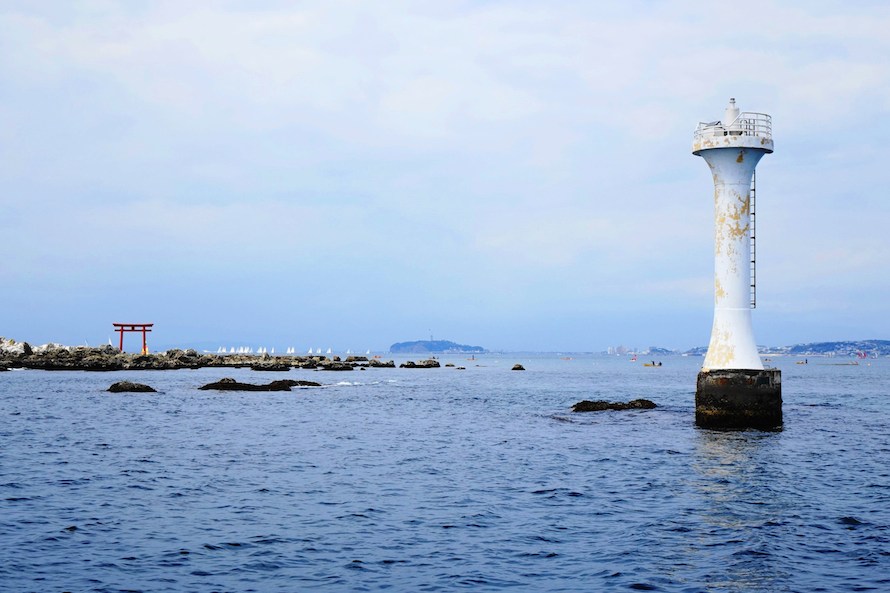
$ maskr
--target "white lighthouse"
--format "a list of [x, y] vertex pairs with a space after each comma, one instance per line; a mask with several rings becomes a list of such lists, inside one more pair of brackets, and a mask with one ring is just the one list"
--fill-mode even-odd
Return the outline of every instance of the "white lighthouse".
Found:
[[707, 353], [697, 380], [696, 397], [696, 424], [711, 428], [755, 428], [773, 430], [782, 425], [781, 372], [777, 369], [765, 369], [757, 351], [751, 321], [755, 292], [752, 224], [755, 168], [762, 156], [774, 152], [770, 116], [762, 113], [741, 112], [731, 98], [721, 120], [699, 124], [695, 132], [692, 153], [704, 158], [712, 172], [714, 188], [714, 251], [715, 257], [713, 326]]
[[719, 369], [741, 369], [760, 370], [764, 368], [757, 351], [751, 323], [752, 294], [751, 211], [752, 201], [751, 188], [756, 165], [764, 155], [773, 152], [773, 145], [770, 116], [762, 113], [740, 112], [735, 103], [731, 98], [721, 121], [698, 124], [694, 137], [693, 154], [703, 157], [713, 173], [714, 190], [715, 240], [714, 317], [710, 341], [703, 367], [704, 371]]

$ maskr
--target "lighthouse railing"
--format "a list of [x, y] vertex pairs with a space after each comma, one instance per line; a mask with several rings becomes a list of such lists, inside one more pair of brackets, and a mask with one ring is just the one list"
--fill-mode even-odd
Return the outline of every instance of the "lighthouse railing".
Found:
[[697, 141], [707, 137], [732, 136], [751, 136], [767, 138], [771, 140], [772, 136], [771, 116], [767, 114], [754, 112], [742, 112], [734, 121], [727, 124], [719, 121], [715, 122], [700, 122], [696, 128], [694, 137]]

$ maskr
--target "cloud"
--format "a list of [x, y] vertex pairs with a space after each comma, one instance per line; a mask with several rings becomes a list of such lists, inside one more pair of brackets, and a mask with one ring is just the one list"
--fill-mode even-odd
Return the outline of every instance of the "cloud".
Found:
[[[885, 232], [888, 208], [875, 189], [888, 183], [882, 155], [890, 105], [889, 10], [880, 2], [851, 9], [835, 2], [723, 4], [633, 2], [607, 6], [518, 2], [399, 3], [375, 4], [347, 1], [300, 3], [73, 3], [62, 6], [7, 2], [0, 11], [0, 76], [4, 81], [4, 101], [0, 106], [0, 229], [30, 249], [6, 268], [7, 281], [42, 291], [53, 276], [74, 284], [111, 282], [125, 266], [188, 280], [199, 265], [291, 269], [321, 285], [354, 265], [353, 253], [371, 254], [379, 277], [364, 274], [368, 292], [405, 303], [396, 293], [420, 295], [447, 306], [449, 299], [472, 298], [491, 313], [513, 286], [512, 313], [544, 318], [555, 286], [566, 295], [565, 314], [585, 318], [591, 298], [601, 306], [676, 307], [699, 295], [711, 263], [710, 179], [704, 164], [688, 153], [695, 123], [719, 117], [730, 95], [745, 109], [772, 113], [778, 151], [761, 162], [759, 222], [762, 278], [781, 290], [784, 306], [831, 283], [832, 303], [852, 303], [861, 291], [876, 302], [888, 296], [886, 283], [873, 273], [890, 247]], [[154, 253], [189, 254], [159, 267]], [[839, 253], [846, 264], [824, 272]]]

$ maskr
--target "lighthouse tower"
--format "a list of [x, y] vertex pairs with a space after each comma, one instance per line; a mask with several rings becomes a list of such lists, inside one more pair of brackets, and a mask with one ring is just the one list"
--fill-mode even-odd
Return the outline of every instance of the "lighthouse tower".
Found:
[[726, 428], [737, 427], [772, 428], [781, 425], [781, 378], [778, 369], [765, 369], [757, 351], [751, 323], [751, 310], [754, 305], [753, 258], [753, 183], [756, 165], [763, 156], [774, 152], [770, 116], [762, 113], [741, 112], [731, 98], [721, 120], [697, 125], [693, 142], [693, 154], [704, 158], [712, 173], [714, 186], [715, 243], [714, 317], [709, 347], [697, 382], [696, 401], [696, 423], [702, 426]]

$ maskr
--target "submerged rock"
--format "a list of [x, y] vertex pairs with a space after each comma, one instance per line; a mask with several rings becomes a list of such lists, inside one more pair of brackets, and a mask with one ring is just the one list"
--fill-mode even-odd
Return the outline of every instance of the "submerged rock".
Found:
[[516, 365], [515, 363], [511, 370], [516, 371], [524, 371], [525, 369], [522, 364], [517, 363]]
[[276, 381], [276, 383], [281, 382], [285, 383], [291, 387], [320, 387], [323, 385], [317, 382], [304, 380], [298, 380], [288, 379], [281, 381]]
[[128, 381], [123, 381], [112, 384], [107, 391], [112, 393], [131, 392], [156, 392], [156, 390], [150, 386], [145, 384], [135, 383]]
[[572, 412], [584, 412], [614, 410], [643, 409], [651, 409], [657, 407], [655, 403], [649, 400], [643, 399], [637, 399], [626, 403], [622, 402], [610, 402], [602, 400], [593, 401], [585, 400], [579, 402], [573, 405]]
[[294, 380], [276, 380], [264, 385], [260, 385], [247, 383], [242, 383], [230, 378], [224, 378], [219, 381], [199, 387], [200, 390], [250, 391], [290, 391], [291, 387], [321, 387], [320, 383], [310, 381]]

